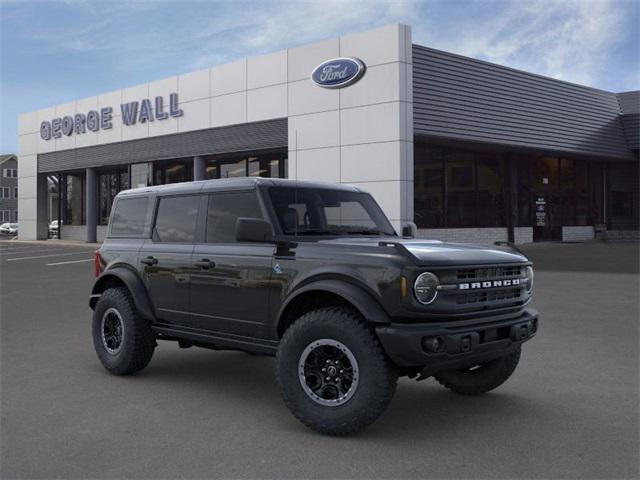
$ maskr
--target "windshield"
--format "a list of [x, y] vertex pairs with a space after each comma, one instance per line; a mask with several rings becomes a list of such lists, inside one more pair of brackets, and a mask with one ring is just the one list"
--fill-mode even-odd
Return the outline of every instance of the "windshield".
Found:
[[393, 228], [380, 208], [370, 195], [366, 193], [334, 189], [282, 187], [271, 187], [268, 192], [283, 234], [296, 236], [311, 235], [395, 235]]

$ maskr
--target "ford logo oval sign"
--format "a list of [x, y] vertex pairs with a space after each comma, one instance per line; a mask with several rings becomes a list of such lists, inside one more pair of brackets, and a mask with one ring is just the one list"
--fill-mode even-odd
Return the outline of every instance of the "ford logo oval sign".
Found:
[[361, 78], [365, 71], [365, 66], [363, 62], [357, 58], [347, 57], [341, 57], [324, 62], [316, 67], [311, 74], [311, 80], [318, 85], [325, 88], [341, 88], [353, 84]]

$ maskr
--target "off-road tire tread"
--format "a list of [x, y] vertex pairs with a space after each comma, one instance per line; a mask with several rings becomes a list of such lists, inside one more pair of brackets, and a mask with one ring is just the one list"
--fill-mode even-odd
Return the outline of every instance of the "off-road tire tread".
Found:
[[103, 348], [100, 333], [95, 331], [99, 326], [100, 319], [94, 319], [93, 326], [94, 330], [93, 335], [94, 345], [102, 364], [110, 373], [121, 376], [133, 374], [145, 368], [149, 363], [153, 355], [156, 346], [155, 335], [149, 322], [140, 316], [136, 308], [132, 297], [128, 289], [124, 287], [108, 288], [101, 296], [95, 308], [96, 312], [101, 302], [111, 302], [116, 305], [125, 322], [125, 350], [121, 351], [122, 359], [117, 365], [113, 365], [103, 360], [102, 355], [110, 355]]
[[471, 372], [447, 371], [434, 375], [434, 377], [440, 384], [456, 393], [463, 395], [479, 395], [490, 391], [498, 387], [508, 380], [515, 370], [519, 362], [521, 354], [521, 349], [519, 348], [510, 354], [491, 361], [486, 365], [477, 370]]
[[287, 394], [281, 376], [280, 363], [282, 359], [281, 347], [276, 356], [276, 379], [286, 405], [297, 419], [313, 430], [326, 435], [339, 436], [351, 434], [363, 429], [375, 421], [386, 410], [396, 390], [398, 375], [397, 371], [384, 352], [371, 328], [357, 311], [343, 307], [328, 307], [309, 312], [299, 318], [286, 330], [280, 344], [286, 346], [295, 340], [304, 329], [316, 322], [321, 322], [325, 325], [333, 324], [340, 329], [352, 329], [358, 340], [369, 351], [368, 358], [377, 363], [377, 370], [382, 376], [378, 383], [379, 393], [368, 402], [367, 408], [362, 409], [348, 421], [337, 423], [326, 423], [310, 421], [309, 417], [305, 414], [303, 405], [298, 405], [293, 397]]

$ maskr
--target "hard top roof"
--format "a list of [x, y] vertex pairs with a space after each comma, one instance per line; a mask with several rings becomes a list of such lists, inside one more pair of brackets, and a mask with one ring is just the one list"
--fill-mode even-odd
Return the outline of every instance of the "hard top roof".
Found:
[[350, 191], [361, 191], [356, 187], [351, 185], [329, 182], [287, 179], [273, 178], [249, 177], [240, 177], [236, 178], [204, 180], [136, 188], [123, 191], [118, 194], [119, 197], [130, 196], [159, 195], [170, 195], [230, 190], [255, 189], [258, 185], [288, 187], [308, 188], [331, 189]]

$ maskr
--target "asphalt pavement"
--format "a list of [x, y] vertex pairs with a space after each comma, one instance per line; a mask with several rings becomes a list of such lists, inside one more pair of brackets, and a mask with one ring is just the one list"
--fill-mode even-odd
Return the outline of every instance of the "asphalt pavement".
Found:
[[172, 343], [161, 342], [148, 368], [132, 377], [112, 377], [101, 366], [92, 349], [88, 295], [93, 281], [91, 260], [94, 246], [0, 242], [1, 336], [0, 479], [31, 478], [467, 478], [638, 478], [639, 293], [637, 244], [538, 244], [524, 249], [537, 264], [534, 307], [541, 313], [538, 337], [525, 345], [520, 365], [512, 378], [499, 389], [480, 397], [462, 397], [449, 392], [430, 379], [422, 382], [402, 379], [388, 411], [372, 426], [356, 436], [341, 438], [322, 437], [300, 424], [286, 409], [274, 384], [273, 359], [236, 352], [218, 352], [194, 348], [184, 350]]

